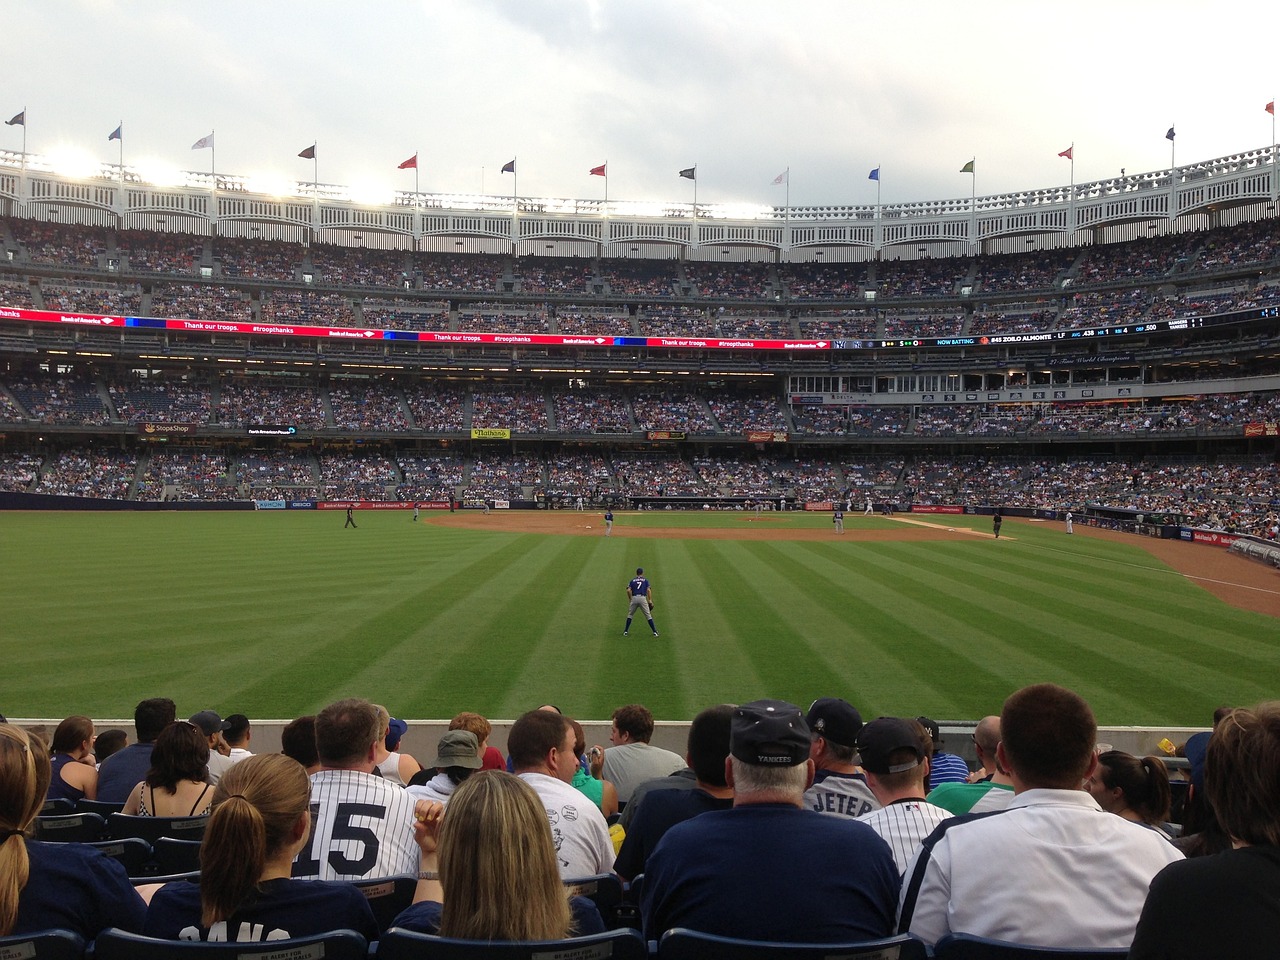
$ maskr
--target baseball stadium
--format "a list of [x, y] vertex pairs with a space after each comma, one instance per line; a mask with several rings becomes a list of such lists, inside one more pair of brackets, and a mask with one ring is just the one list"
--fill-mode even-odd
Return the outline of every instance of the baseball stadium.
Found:
[[[386, 207], [358, 206], [338, 186], [303, 184], [288, 198], [255, 194], [243, 177], [190, 173], [180, 186], [151, 185], [124, 164], [70, 179], [31, 154], [0, 153], [0, 482], [5, 506], [7, 714], [121, 716], [157, 689], [184, 701], [201, 698], [209, 679], [190, 665], [217, 651], [220, 701], [260, 716], [297, 716], [344, 694], [374, 691], [402, 717], [446, 717], [463, 708], [511, 718], [536, 701], [566, 702], [581, 717], [607, 717], [616, 704], [644, 700], [661, 720], [686, 720], [709, 702], [846, 695], [868, 713], [977, 718], [1022, 684], [1052, 680], [1082, 691], [1108, 724], [1199, 724], [1222, 702], [1257, 702], [1276, 689], [1280, 585], [1275, 574], [1280, 403], [1280, 238], [1273, 147], [1168, 169], [963, 201], [736, 210], [718, 206], [400, 194]], [[626, 581], [642, 565], [651, 579], [661, 640], [622, 638]]]

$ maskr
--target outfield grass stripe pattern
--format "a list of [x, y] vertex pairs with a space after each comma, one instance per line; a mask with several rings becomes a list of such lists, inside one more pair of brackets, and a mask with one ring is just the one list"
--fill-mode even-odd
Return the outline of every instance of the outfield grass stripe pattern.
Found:
[[[708, 704], [774, 695], [805, 705], [819, 695], [845, 696], [867, 715], [925, 713], [947, 720], [996, 712], [1007, 693], [1027, 683], [1053, 679], [1083, 692], [1105, 724], [1202, 723], [1216, 705], [1271, 699], [1280, 689], [1280, 620], [1231, 608], [1134, 545], [1063, 535], [1050, 525], [1006, 524], [1010, 536], [993, 541], [982, 518], [948, 517], [942, 525], [975, 530], [963, 539], [916, 541], [684, 539], [679, 530], [740, 529], [749, 517], [711, 512], [627, 514], [619, 526], [663, 528], [663, 539], [543, 535], [414, 524], [401, 512], [357, 514], [358, 530], [343, 529], [340, 512], [9, 514], [0, 517], [3, 678], [0, 711], [13, 716], [127, 716], [143, 696], [171, 695], [183, 716], [205, 707], [263, 717], [299, 716], [343, 695], [369, 696], [406, 717], [446, 717], [467, 708], [501, 719], [549, 701], [582, 718], [605, 718], [622, 702], [646, 702], [659, 719], [687, 719]], [[640, 620], [624, 639], [625, 584], [640, 565], [653, 582], [660, 639]], [[831, 530], [828, 514], [766, 516], [759, 530]], [[891, 520], [854, 517], [850, 529], [902, 529]]]

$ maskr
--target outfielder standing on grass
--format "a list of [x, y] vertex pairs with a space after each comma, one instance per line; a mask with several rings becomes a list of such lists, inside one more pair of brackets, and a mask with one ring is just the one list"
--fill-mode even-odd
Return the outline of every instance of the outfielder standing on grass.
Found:
[[611, 508], [607, 508], [604, 517], [606, 528], [606, 532], [605, 536], [611, 536], [612, 529], [614, 520], [614, 516]]
[[630, 580], [627, 587], [627, 593], [629, 600], [629, 607], [628, 614], [624, 628], [624, 636], [628, 635], [630, 626], [636, 610], [639, 608], [647, 620], [655, 638], [659, 635], [652, 616], [653, 601], [650, 583], [644, 576], [643, 568], [637, 568], [635, 577]]
[[844, 511], [837, 505], [833, 513], [833, 521], [834, 529], [837, 534], [844, 534]]

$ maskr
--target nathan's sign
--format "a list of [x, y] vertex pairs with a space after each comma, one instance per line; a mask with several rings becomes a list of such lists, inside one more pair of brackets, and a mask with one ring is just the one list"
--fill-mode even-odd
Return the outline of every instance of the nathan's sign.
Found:
[[649, 431], [646, 435], [647, 439], [653, 441], [682, 441], [686, 439], [686, 432], [682, 431]]
[[507, 440], [511, 438], [511, 430], [508, 428], [472, 428], [470, 434], [472, 440], [482, 440], [486, 439]]

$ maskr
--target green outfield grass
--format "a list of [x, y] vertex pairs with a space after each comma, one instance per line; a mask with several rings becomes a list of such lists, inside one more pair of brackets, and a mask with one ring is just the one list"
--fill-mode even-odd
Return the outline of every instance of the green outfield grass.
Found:
[[[955, 542], [747, 541], [539, 535], [441, 528], [398, 511], [357, 513], [358, 530], [344, 529], [341, 512], [249, 513], [0, 513], [0, 642], [4, 661], [0, 711], [11, 716], [128, 716], [143, 696], [171, 695], [183, 715], [207, 707], [259, 717], [291, 718], [345, 695], [370, 696], [405, 718], [447, 717], [464, 708], [507, 719], [548, 700], [583, 718], [606, 718], [619, 703], [644, 701], [660, 719], [687, 719], [707, 704], [771, 696], [806, 704], [819, 695], [844, 695], [868, 715], [925, 713], [943, 719], [975, 718], [997, 710], [1007, 693], [1029, 682], [1052, 680], [1082, 691], [1106, 724], [1204, 724], [1215, 706], [1280, 697], [1280, 620], [1230, 608], [1132, 545], [1063, 535], [1059, 524], [1008, 523], [1001, 541], [976, 537]], [[626, 526], [831, 529], [830, 515], [656, 513], [619, 515], [619, 530]], [[637, 565], [653, 580], [660, 640], [638, 624], [624, 640], [625, 583]], [[928, 522], [990, 530], [982, 518], [923, 517]], [[895, 527], [895, 523], [851, 513], [848, 529]]]

